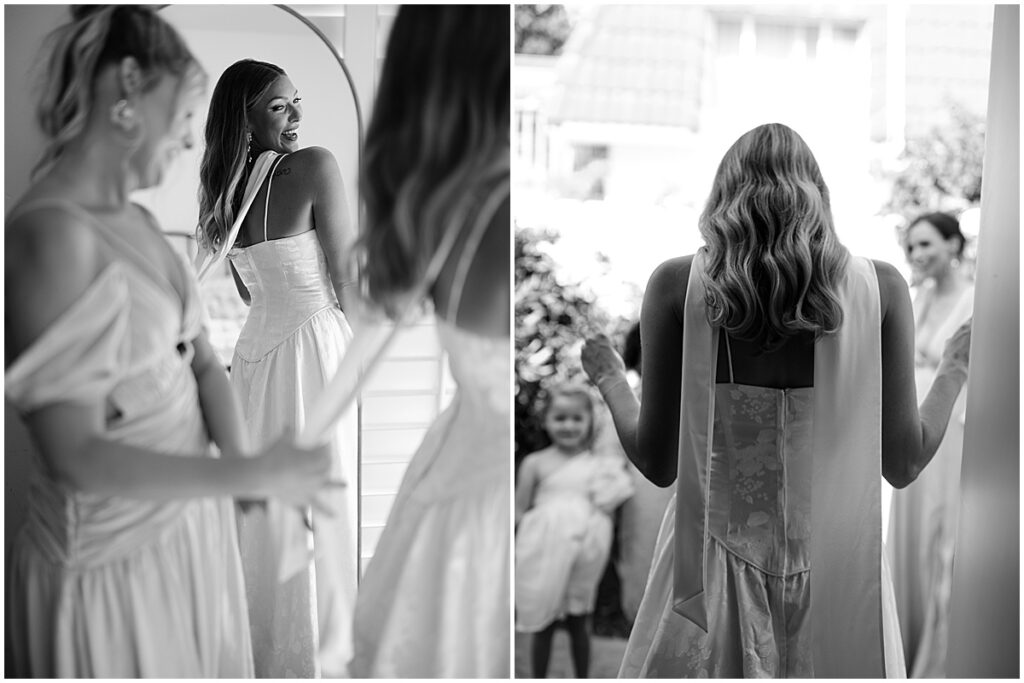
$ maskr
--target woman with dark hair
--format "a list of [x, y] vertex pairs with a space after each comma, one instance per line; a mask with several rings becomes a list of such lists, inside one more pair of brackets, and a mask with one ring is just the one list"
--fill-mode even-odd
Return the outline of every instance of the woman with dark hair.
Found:
[[392, 316], [403, 320], [422, 294], [433, 305], [439, 337], [458, 388], [448, 408], [436, 419], [409, 465], [384, 530], [362, 580], [355, 613], [353, 677], [509, 677], [510, 523], [510, 407], [509, 22], [507, 6], [402, 6], [393, 25], [373, 115], [367, 134], [362, 181], [368, 221], [362, 239], [369, 296]]
[[7, 216], [5, 234], [6, 396], [23, 416], [39, 455], [29, 488], [27, 518], [8, 556], [7, 652], [13, 675], [43, 677], [245, 677], [254, 671], [231, 496], [255, 499], [273, 495], [289, 505], [308, 505], [327, 480], [330, 462], [325, 449], [303, 452], [283, 441], [250, 458], [238, 405], [207, 338], [194, 277], [165, 240], [151, 215], [128, 199], [131, 191], [158, 184], [175, 155], [193, 144], [191, 121], [205, 89], [206, 76], [179, 35], [150, 8], [131, 6], [74, 7], [72, 21], [52, 33], [38, 108], [39, 122], [49, 141], [33, 184]]
[[[319, 147], [298, 147], [302, 108], [296, 87], [279, 66], [246, 58], [230, 66], [220, 77], [211, 98], [201, 170], [199, 240], [206, 258], [201, 275], [227, 256], [240, 295], [251, 307], [235, 348], [230, 374], [232, 385], [241, 399], [249, 438], [257, 448], [275, 439], [286, 430], [302, 431], [309, 411], [337, 370], [352, 334], [340, 304], [356, 283], [351, 249], [355, 238], [338, 166], [331, 152]], [[281, 567], [289, 558], [288, 538], [306, 536], [293, 509], [276, 506], [248, 507], [240, 518], [239, 539], [246, 581], [257, 676], [343, 676], [351, 653], [351, 617], [357, 578], [357, 556], [354, 539], [357, 418], [353, 409], [338, 422], [330, 442], [333, 476], [349, 483], [348, 489], [321, 496], [321, 503], [330, 507], [333, 515], [313, 520], [314, 561], [303, 561], [296, 571]]]
[[662, 524], [650, 578], [620, 671], [621, 677], [696, 676], [723, 677], [868, 677], [905, 675], [891, 582], [881, 550], [880, 472], [896, 487], [906, 486], [921, 472], [939, 445], [957, 393], [965, 380], [970, 331], [965, 325], [947, 345], [936, 382], [918, 410], [912, 374], [913, 322], [906, 283], [891, 265], [851, 257], [835, 236], [827, 189], [811, 151], [793, 129], [769, 123], [743, 134], [721, 160], [699, 227], [707, 245], [696, 254], [667, 261], [652, 274], [641, 311], [643, 404], [639, 404], [625, 381], [621, 360], [603, 337], [588, 342], [583, 351], [584, 368], [606, 398], [626, 454], [654, 484], [677, 487]]
[[[944, 438], [931, 464], [911, 487], [893, 493], [887, 549], [891, 561], [902, 635], [910, 677], [944, 677], [949, 625], [948, 621], [955, 545], [958, 522], [966, 392], [961, 392]], [[918, 393], [923, 395], [932, 385], [941, 362], [944, 343], [973, 312], [974, 285], [959, 266], [966, 242], [955, 217], [944, 213], [930, 213], [917, 218], [907, 228], [905, 240], [906, 255], [920, 286], [914, 301], [915, 335], [915, 380]]]

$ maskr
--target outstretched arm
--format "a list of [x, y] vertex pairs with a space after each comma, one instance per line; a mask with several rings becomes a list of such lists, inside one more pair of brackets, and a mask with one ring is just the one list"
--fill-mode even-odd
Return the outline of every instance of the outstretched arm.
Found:
[[944, 436], [956, 400], [966, 380], [970, 340], [970, 325], [962, 327], [948, 343], [931, 388], [918, 407], [914, 374], [914, 321], [908, 288], [901, 275], [890, 264], [875, 261], [882, 303], [881, 347], [882, 365], [882, 467], [885, 478], [896, 488], [902, 488], [913, 482], [935, 454]]
[[642, 405], [638, 402], [626, 379], [624, 365], [605, 338], [591, 341], [584, 348], [584, 368], [598, 387], [611, 412], [618, 436], [628, 457], [647, 479], [661, 487], [669, 486], [676, 479], [680, 403], [681, 357], [683, 326], [682, 309], [692, 256], [666, 261], [652, 274], [645, 293], [641, 317]]

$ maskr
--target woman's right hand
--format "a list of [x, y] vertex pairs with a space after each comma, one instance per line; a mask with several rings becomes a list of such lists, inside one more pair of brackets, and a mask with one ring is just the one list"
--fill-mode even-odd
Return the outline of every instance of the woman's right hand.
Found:
[[949, 373], [960, 377], [961, 381], [966, 381], [969, 363], [972, 323], [974, 318], [971, 318], [957, 329], [951, 337], [946, 341], [940, 365], [940, 372]]
[[604, 334], [598, 334], [587, 339], [581, 350], [581, 364], [589, 379], [604, 393], [602, 382], [613, 378], [625, 376], [625, 366], [620, 355], [614, 348], [609, 337]]
[[304, 507], [312, 505], [319, 511], [322, 506], [318, 504], [317, 497], [325, 488], [343, 486], [343, 482], [330, 481], [331, 465], [331, 458], [329, 446], [325, 445], [310, 449], [300, 448], [295, 444], [293, 433], [287, 432], [259, 456], [262, 485], [260, 486], [261, 492], [284, 503]]

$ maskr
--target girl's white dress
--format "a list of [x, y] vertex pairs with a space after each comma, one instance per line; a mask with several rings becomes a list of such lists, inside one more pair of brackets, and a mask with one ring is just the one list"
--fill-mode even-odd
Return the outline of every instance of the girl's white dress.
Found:
[[781, 389], [715, 382], [718, 331], [707, 325], [702, 279], [703, 253], [694, 257], [687, 291], [683, 348], [683, 423], [677, 491], [664, 516], [647, 585], [620, 669], [619, 677], [903, 677], [905, 673], [891, 580], [881, 552], [879, 299], [873, 264], [852, 258], [839, 292], [845, 318], [839, 332], [816, 343], [814, 388]]
[[[355, 538], [358, 425], [354, 408], [339, 421], [331, 444], [333, 459], [332, 478], [349, 482], [347, 488], [323, 495], [334, 509], [334, 516], [313, 518], [315, 561], [283, 583], [279, 579], [283, 529], [297, 521], [294, 511], [276, 505], [256, 506], [241, 516], [239, 539], [245, 576], [257, 677], [342, 676], [351, 654], [351, 616], [355, 599], [357, 564]], [[259, 449], [269, 445], [288, 428], [300, 434], [311, 407], [339, 366], [352, 335], [333, 288], [324, 254], [314, 229], [300, 234], [233, 249], [227, 254], [251, 296], [251, 307], [235, 348], [230, 371], [231, 382], [241, 400], [252, 447]], [[272, 170], [266, 182], [268, 202], [272, 185]]]
[[[945, 678], [949, 623], [949, 612], [960, 497], [960, 483], [967, 391], [963, 391], [956, 402], [944, 438], [931, 462], [910, 486], [893, 492], [887, 551], [892, 567], [902, 635], [910, 678]], [[915, 343], [916, 353], [915, 376], [918, 400], [922, 400], [932, 385], [946, 340], [973, 314], [974, 287], [967, 287], [945, 321], [930, 331], [922, 330], [919, 322]], [[924, 288], [914, 301], [917, 321], [923, 320], [933, 296], [931, 288]]]
[[[29, 485], [27, 520], [14, 541], [8, 563], [7, 608], [8, 674], [27, 677], [116, 678], [237, 678], [253, 676], [253, 665], [244, 591], [231, 498], [212, 498], [162, 502], [80, 493], [52, 479], [38, 462]], [[83, 209], [66, 202], [47, 201], [27, 205], [18, 211], [53, 207], [74, 214], [100, 236], [115, 257], [85, 292], [5, 372], [5, 394], [22, 414], [54, 403], [106, 400], [114, 415], [105, 425], [105, 438], [183, 457], [214, 457], [191, 368], [192, 342], [203, 325], [196, 283], [183, 263], [181, 280], [187, 284], [184, 303], [168, 281], [154, 275], [150, 263], [126, 241]]]
[[597, 588], [608, 561], [613, 533], [612, 518], [593, 502], [598, 479], [611, 467], [617, 467], [625, 479], [622, 459], [613, 455], [597, 455], [589, 450], [574, 456], [538, 482], [532, 506], [523, 516], [517, 529], [515, 543], [515, 581], [516, 631], [537, 632], [567, 615], [584, 615], [593, 611]]

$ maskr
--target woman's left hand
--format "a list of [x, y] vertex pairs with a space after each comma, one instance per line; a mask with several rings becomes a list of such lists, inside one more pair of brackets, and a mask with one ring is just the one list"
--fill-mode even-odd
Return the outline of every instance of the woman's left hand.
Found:
[[581, 351], [581, 360], [584, 371], [595, 385], [599, 384], [602, 379], [625, 373], [625, 365], [620, 356], [613, 346], [608, 336], [604, 334], [597, 334], [586, 341]]

